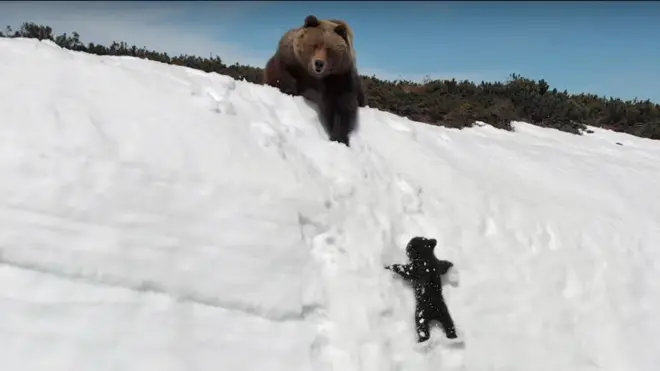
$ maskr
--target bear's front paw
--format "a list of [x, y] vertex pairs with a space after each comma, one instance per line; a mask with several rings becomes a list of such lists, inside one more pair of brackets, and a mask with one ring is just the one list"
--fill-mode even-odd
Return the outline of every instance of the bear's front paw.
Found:
[[331, 135], [330, 138], [331, 141], [337, 142], [345, 145], [348, 147], [350, 147], [348, 137], [343, 135]]
[[281, 93], [293, 96], [296, 96], [297, 94], [296, 89], [289, 87], [285, 86], [281, 86], [280, 85], [279, 90]]

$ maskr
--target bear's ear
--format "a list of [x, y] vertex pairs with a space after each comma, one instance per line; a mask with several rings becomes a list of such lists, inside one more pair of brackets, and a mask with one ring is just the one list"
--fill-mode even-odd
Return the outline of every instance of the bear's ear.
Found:
[[320, 24], [318, 18], [312, 15], [310, 15], [305, 18], [305, 22], [303, 27], [307, 28], [312, 27], [318, 27]]
[[340, 24], [335, 27], [334, 31], [344, 39], [347, 43], [349, 42], [348, 38], [348, 34], [346, 26], [342, 24]]

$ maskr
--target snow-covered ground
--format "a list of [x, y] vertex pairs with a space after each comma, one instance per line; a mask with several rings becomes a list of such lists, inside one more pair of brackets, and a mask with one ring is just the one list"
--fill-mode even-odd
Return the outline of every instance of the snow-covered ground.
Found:
[[[484, 126], [460, 131], [420, 124], [369, 108], [360, 111], [361, 127], [349, 148], [327, 141], [313, 110], [300, 99], [219, 75], [130, 58], [101, 57], [63, 50], [51, 43], [24, 39], [0, 39], [0, 362], [6, 370], [144, 371], [356, 370], [375, 371], [461, 370], [480, 371], [657, 371], [660, 364], [660, 143], [601, 130], [581, 137], [517, 122], [515, 134]], [[441, 343], [427, 352], [415, 345], [412, 291], [382, 265], [405, 261], [404, 246], [416, 234], [438, 239], [437, 256], [455, 262], [461, 285], [445, 289], [448, 305], [464, 337], [464, 347]], [[442, 330], [435, 328], [431, 338], [444, 339]]]

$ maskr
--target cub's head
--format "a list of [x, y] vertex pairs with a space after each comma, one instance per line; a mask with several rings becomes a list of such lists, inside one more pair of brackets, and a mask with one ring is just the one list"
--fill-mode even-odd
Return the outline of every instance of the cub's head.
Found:
[[353, 66], [352, 50], [350, 44], [348, 31], [346, 25], [342, 24], [338, 24], [333, 27], [324, 26], [315, 16], [311, 15], [305, 19], [305, 24], [298, 30], [293, 42], [293, 46], [296, 57], [312, 76], [320, 79], [329, 75], [344, 73], [350, 70]]
[[406, 247], [406, 251], [407, 255], [411, 262], [427, 261], [435, 258], [434, 252], [437, 242], [435, 239], [428, 239], [424, 237], [413, 237], [409, 242]]

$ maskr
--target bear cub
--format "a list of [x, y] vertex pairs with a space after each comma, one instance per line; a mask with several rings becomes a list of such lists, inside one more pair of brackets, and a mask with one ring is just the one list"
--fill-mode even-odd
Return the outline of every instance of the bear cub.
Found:
[[330, 140], [342, 143], [349, 146], [349, 134], [357, 128], [358, 108], [366, 106], [366, 96], [355, 63], [355, 52], [352, 44], [353, 38], [352, 29], [344, 22], [335, 20], [329, 21], [321, 20], [312, 15], [305, 18], [304, 26], [290, 30], [280, 39], [277, 51], [268, 61], [264, 70], [263, 83], [278, 88], [281, 92], [295, 96], [302, 96], [318, 105], [319, 118]]
[[434, 250], [437, 243], [436, 239], [429, 239], [422, 237], [413, 237], [406, 247], [406, 254], [410, 260], [410, 264], [395, 264], [384, 267], [396, 273], [412, 284], [416, 300], [415, 317], [416, 328], [418, 336], [418, 342], [426, 342], [430, 337], [430, 321], [439, 320], [448, 339], [457, 339], [455, 326], [444, 299], [442, 292], [442, 283], [441, 276], [446, 274], [454, 265], [451, 261], [440, 260], [435, 257]]

